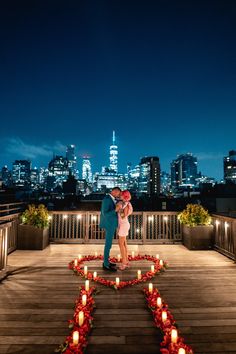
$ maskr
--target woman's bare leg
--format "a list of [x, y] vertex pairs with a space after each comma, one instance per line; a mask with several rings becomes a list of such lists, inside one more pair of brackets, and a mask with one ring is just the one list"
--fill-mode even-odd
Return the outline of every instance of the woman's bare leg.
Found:
[[119, 236], [119, 244], [122, 260], [122, 265], [125, 265], [126, 263], [125, 245], [125, 237], [121, 236]]

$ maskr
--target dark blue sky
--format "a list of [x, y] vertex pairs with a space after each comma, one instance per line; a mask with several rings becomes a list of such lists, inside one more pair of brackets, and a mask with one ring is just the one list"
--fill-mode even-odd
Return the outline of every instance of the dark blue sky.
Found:
[[1, 118], [0, 149], [0, 166], [11, 163], [14, 159], [30, 157], [35, 164], [46, 164], [53, 152], [63, 154], [65, 144], [76, 144], [78, 154], [90, 153], [95, 171], [108, 164], [108, 151], [113, 128], [117, 132], [120, 156], [119, 163], [120, 170], [125, 171], [126, 162], [138, 163], [141, 156], [150, 155], [160, 156], [162, 170], [168, 170], [170, 161], [179, 153], [192, 152], [199, 158], [199, 169], [205, 174], [221, 179], [223, 173], [222, 158], [231, 149], [236, 149], [235, 129], [236, 123], [236, 2], [225, 0], [187, 0], [121, 1], [101, 0], [87, 1], [73, 0], [59, 1], [45, 0], [15, 1], [9, 0], [0, 3], [0, 33], [1, 45], [0, 68], [0, 114]]

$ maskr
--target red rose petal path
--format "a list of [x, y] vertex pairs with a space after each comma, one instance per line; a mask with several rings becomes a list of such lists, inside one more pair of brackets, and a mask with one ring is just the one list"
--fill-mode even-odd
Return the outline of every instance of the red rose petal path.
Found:
[[[95, 305], [94, 296], [96, 292], [96, 287], [86, 288], [82, 285], [79, 297], [75, 303], [75, 309], [73, 319], [69, 321], [69, 327], [71, 331], [70, 335], [66, 338], [65, 342], [56, 350], [56, 352], [68, 354], [83, 354], [88, 342], [88, 336], [91, 330], [93, 318], [92, 315]], [[179, 335], [176, 323], [173, 316], [168, 308], [168, 305], [162, 300], [158, 289], [148, 288], [144, 288], [143, 290], [147, 304], [152, 313], [155, 325], [157, 327], [162, 331], [163, 335], [160, 352], [163, 354], [193, 354], [192, 348], [184, 343], [184, 339]], [[73, 270], [76, 274], [93, 281], [112, 288], [116, 290], [120, 290], [128, 286], [133, 286], [140, 283], [145, 282], [151, 279], [158, 273], [166, 268], [167, 264], [152, 256], [147, 255], [143, 256], [139, 255], [134, 257], [129, 256], [129, 261], [135, 261], [146, 260], [154, 263], [154, 269], [143, 274], [138, 278], [126, 281], [121, 281], [117, 286], [116, 281], [107, 280], [99, 276], [95, 276], [91, 273], [87, 272], [80, 266], [86, 261], [103, 260], [103, 256], [93, 256], [89, 255], [81, 258], [82, 259], [76, 259], [69, 263], [69, 268]], [[118, 263], [118, 258], [111, 258], [110, 261], [113, 262]]]

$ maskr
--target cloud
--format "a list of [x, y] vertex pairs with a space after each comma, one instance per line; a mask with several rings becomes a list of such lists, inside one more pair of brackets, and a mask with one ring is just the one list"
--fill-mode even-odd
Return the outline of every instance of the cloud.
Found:
[[5, 149], [6, 153], [10, 154], [16, 157], [24, 158], [29, 159], [34, 159], [42, 157], [51, 157], [53, 153], [53, 152], [64, 155], [66, 150], [66, 146], [61, 143], [62, 142], [57, 141], [52, 145], [51, 146], [47, 144], [37, 145], [24, 142], [21, 138], [17, 137], [13, 137], [11, 138], [7, 138], [6, 140]]

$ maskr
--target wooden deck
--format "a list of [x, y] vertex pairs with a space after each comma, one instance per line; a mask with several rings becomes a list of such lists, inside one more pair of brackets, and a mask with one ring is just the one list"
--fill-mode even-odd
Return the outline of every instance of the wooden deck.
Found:
[[[54, 349], [63, 341], [68, 333], [67, 320], [72, 317], [74, 301], [78, 294], [79, 285], [85, 282], [67, 268], [68, 262], [74, 258], [78, 253], [89, 254], [100, 253], [103, 249], [103, 245], [51, 245], [45, 251], [17, 251], [10, 255], [9, 263], [12, 274], [0, 284], [0, 353], [53, 353]], [[225, 354], [236, 353], [236, 265], [230, 260], [214, 251], [189, 251], [181, 245], [174, 245], [142, 246], [130, 246], [130, 250], [144, 254], [154, 254], [159, 253], [163, 259], [169, 262], [169, 269], [163, 274], [157, 276], [153, 282], [169, 305], [187, 344], [191, 345], [196, 353], [212, 353]], [[94, 326], [86, 353], [90, 354], [101, 353], [158, 353], [161, 337], [159, 331], [155, 328], [141, 292], [142, 285], [116, 292], [111, 289], [100, 287], [101, 292], [95, 298], [97, 308], [94, 314]], [[127, 279], [133, 278], [138, 267], [144, 271], [150, 268], [148, 263], [134, 263], [133, 267], [128, 271], [119, 274], [120, 278]], [[89, 269], [96, 269], [99, 274], [103, 273], [100, 262], [89, 262]], [[118, 253], [116, 244], [112, 251], [113, 256]], [[110, 274], [106, 277], [115, 278], [114, 274]]]

